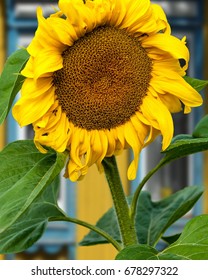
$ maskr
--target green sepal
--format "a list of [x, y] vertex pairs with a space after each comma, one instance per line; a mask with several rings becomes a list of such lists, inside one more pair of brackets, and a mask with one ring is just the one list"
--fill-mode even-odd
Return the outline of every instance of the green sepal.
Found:
[[186, 82], [190, 84], [195, 90], [199, 92], [205, 88], [208, 84], [208, 80], [203, 80], [194, 78], [187, 76], [184, 77], [184, 78]]

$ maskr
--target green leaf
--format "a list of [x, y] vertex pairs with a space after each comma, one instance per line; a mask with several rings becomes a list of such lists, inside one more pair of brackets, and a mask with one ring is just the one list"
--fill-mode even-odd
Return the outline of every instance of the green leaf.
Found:
[[208, 84], [208, 80], [203, 80], [192, 78], [188, 76], [185, 76], [184, 78], [186, 82], [190, 84], [195, 90], [199, 92], [200, 91], [205, 88]]
[[191, 154], [208, 150], [208, 138], [195, 138], [190, 135], [180, 135], [176, 137], [172, 139], [172, 141], [168, 148], [164, 151], [163, 152], [165, 155], [163, 159], [162, 159], [160, 163], [160, 167], [168, 163], [179, 158], [181, 158]]
[[156, 257], [158, 253], [156, 249], [153, 248], [148, 245], [136, 244], [138, 245], [133, 245], [126, 247], [117, 254], [116, 259], [117, 260], [154, 260], [159, 259]]
[[143, 192], [140, 196], [138, 202], [136, 220], [136, 224], [138, 237], [140, 244], [147, 244], [152, 246], [156, 245], [159, 240], [165, 231], [176, 221], [189, 211], [201, 196], [203, 192], [203, 188], [198, 186], [191, 186], [183, 189], [179, 191], [160, 201], [155, 202], [151, 201], [151, 197], [149, 193]]
[[7, 60], [2, 73], [0, 77], [0, 124], [2, 124], [8, 114], [14, 100], [14, 99], [21, 88], [23, 82], [25, 78], [20, 73], [19, 75], [20, 72], [24, 67], [29, 57], [29, 55], [26, 49], [19, 49], [10, 56]]
[[[148, 245], [136, 244], [138, 245], [133, 245], [126, 247], [121, 251], [120, 251], [116, 257], [116, 260], [176, 260], [187, 259], [171, 253], [169, 254], [160, 254], [157, 250], [152, 247]], [[131, 272], [130, 270], [125, 272], [130, 274], [129, 275], [132, 273]]]
[[193, 137], [200, 138], [207, 138], [208, 140], [208, 115], [207, 115], [203, 117], [196, 126], [193, 132]]
[[194, 218], [189, 221], [185, 227], [181, 235], [177, 241], [165, 249], [161, 254], [174, 254], [180, 257], [182, 257], [193, 260], [208, 260], [208, 215], [202, 215]]
[[0, 253], [12, 253], [25, 250], [40, 238], [44, 231], [48, 220], [51, 217], [65, 215], [58, 207], [56, 203], [57, 190], [53, 187], [48, 187], [63, 168], [66, 160], [66, 155], [49, 150], [47, 154], [41, 154], [36, 148], [31, 140], [26, 140], [22, 141], [17, 141], [10, 144], [0, 153]]
[[[147, 192], [141, 192], [139, 197], [136, 216], [136, 220], [135, 220], [138, 239], [141, 244], [155, 245], [159, 240], [166, 229], [190, 210], [202, 194], [204, 188], [196, 186], [191, 186], [177, 192], [169, 197], [157, 202], [153, 202], [149, 193]], [[117, 219], [114, 211], [112, 207], [108, 212], [106, 212], [102, 218], [97, 222], [96, 226], [107, 232], [109, 234], [116, 240], [119, 242], [121, 239], [118, 227]], [[93, 245], [103, 243], [107, 243], [107, 240], [95, 233], [91, 231], [85, 236], [81, 243], [82, 246]]]

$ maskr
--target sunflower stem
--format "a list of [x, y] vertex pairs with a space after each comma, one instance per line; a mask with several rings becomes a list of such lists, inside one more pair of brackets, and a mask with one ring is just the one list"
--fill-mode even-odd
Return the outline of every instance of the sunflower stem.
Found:
[[120, 178], [116, 162], [115, 156], [111, 156], [113, 157], [106, 157], [103, 161], [102, 163], [104, 168], [106, 177], [108, 182], [112, 197], [117, 217], [121, 235], [123, 247], [124, 247], [138, 243], [137, 239], [136, 230], [134, 226], [134, 221], [131, 220], [130, 213], [130, 209], [126, 198]]
[[135, 220], [136, 210], [138, 199], [141, 192], [145, 184], [152, 176], [158, 170], [167, 162], [165, 161], [167, 160], [163, 159], [151, 170], [150, 170], [140, 183], [137, 188], [133, 196], [133, 197], [130, 208], [130, 216], [133, 222]]

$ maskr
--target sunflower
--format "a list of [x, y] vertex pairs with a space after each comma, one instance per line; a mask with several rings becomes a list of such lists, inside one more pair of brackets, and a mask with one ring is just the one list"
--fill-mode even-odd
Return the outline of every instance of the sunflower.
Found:
[[167, 148], [173, 136], [173, 123], [171, 114], [184, 110], [184, 113], [189, 113], [191, 108], [203, 104], [200, 96], [183, 78], [187, 70], [189, 59], [189, 52], [186, 46], [185, 37], [181, 40], [171, 35], [171, 30], [163, 10], [159, 5], [151, 4], [149, 0], [85, 0], [59, 0], [59, 9], [47, 18], [43, 17], [41, 8], [37, 9], [38, 27], [34, 37], [27, 49], [31, 56], [21, 74], [26, 77], [21, 92], [21, 96], [13, 108], [13, 115], [21, 126], [32, 124], [35, 132], [34, 141], [38, 149], [42, 152], [46, 152], [45, 145], [59, 152], [68, 151], [69, 155], [65, 176], [74, 181], [82, 178], [87, 172], [89, 167], [95, 163], [101, 172], [103, 159], [119, 153], [128, 147], [133, 150], [134, 158], [128, 169], [128, 179], [135, 179], [141, 150], [159, 135], [163, 135], [162, 146], [163, 150]]

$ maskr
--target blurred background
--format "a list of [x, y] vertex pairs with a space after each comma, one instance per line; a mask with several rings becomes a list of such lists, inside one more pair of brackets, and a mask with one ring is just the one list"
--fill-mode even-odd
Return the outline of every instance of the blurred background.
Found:
[[[189, 0], [183, 1], [177, 0], [157, 1], [151, 2], [160, 4], [164, 9], [171, 25], [173, 34], [181, 39], [186, 36], [191, 55], [188, 73], [189, 76], [208, 80], [208, 0]], [[26, 251], [21, 253], [2, 256], [0, 258], [13, 259], [87, 259], [101, 260], [114, 258], [116, 253], [112, 245], [101, 245], [89, 247], [77, 246], [79, 242], [88, 231], [82, 227], [67, 223], [50, 223], [43, 237], [36, 244]], [[165, 197], [186, 186], [197, 184], [205, 186], [205, 193], [203, 197], [191, 211], [171, 228], [172, 233], [179, 232], [189, 218], [202, 213], [208, 213], [208, 175], [206, 171], [208, 163], [208, 153], [203, 153], [190, 156], [179, 160], [161, 169], [148, 183], [145, 187], [151, 194], [154, 201]], [[0, 71], [1, 73], [6, 58], [19, 47], [27, 47], [33, 37], [37, 26], [36, 17], [36, 7], [41, 6], [46, 17], [57, 7], [57, 0], [28, 1], [24, 0], [0, 0]], [[94, 224], [112, 205], [110, 194], [103, 174], [99, 174], [96, 167], [92, 167], [83, 181], [75, 184], [60, 177], [60, 186], [59, 205], [70, 215]], [[161, 157], [161, 137], [142, 152], [140, 162], [137, 179], [130, 183], [126, 177], [127, 168], [132, 156], [131, 152], [127, 151], [117, 158], [122, 180], [127, 194], [133, 193], [138, 184], [147, 172], [156, 165]], [[0, 150], [8, 143], [20, 139], [33, 139], [33, 132], [31, 126], [21, 129], [10, 115], [4, 125], [0, 127]], [[190, 115], [185, 115], [181, 113], [174, 115], [175, 134], [192, 133], [193, 128], [202, 116], [207, 113], [207, 100], [202, 108], [194, 109]], [[202, 93], [206, 97], [206, 92]]]

